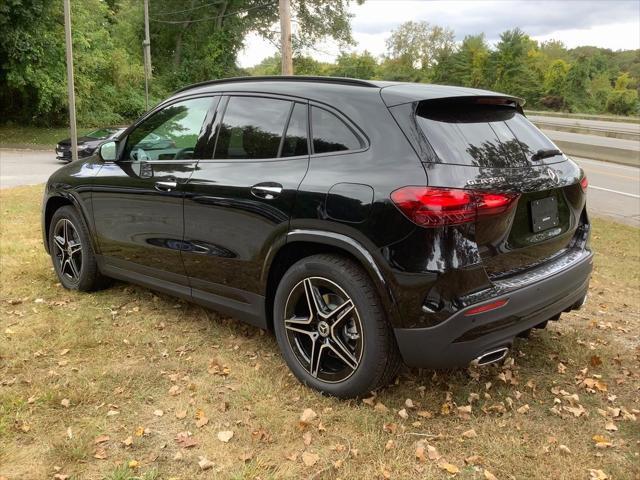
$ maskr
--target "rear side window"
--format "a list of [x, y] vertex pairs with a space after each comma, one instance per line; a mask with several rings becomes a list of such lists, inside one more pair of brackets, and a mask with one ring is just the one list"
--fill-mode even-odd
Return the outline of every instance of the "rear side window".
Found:
[[540, 132], [521, 114], [511, 107], [488, 105], [434, 105], [427, 102], [420, 104], [416, 112], [417, 124], [425, 135], [440, 161], [445, 163], [486, 167], [508, 168], [529, 166], [531, 158], [539, 149], [553, 149], [558, 148]]
[[317, 107], [312, 107], [312, 112], [311, 119], [313, 139], [313, 150], [316, 154], [360, 149], [363, 145], [358, 137], [348, 125], [338, 117], [332, 113], [324, 109]]
[[284, 100], [254, 97], [230, 97], [224, 115], [220, 128], [215, 150], [214, 159], [265, 159], [277, 157], [280, 145], [292, 102]]
[[283, 144], [281, 155], [283, 157], [299, 156], [308, 154], [308, 109], [307, 105], [296, 103], [292, 112]]

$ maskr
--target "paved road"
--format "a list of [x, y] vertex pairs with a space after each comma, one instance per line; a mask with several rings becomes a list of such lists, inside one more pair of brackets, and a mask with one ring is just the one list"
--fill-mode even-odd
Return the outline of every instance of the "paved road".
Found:
[[572, 127], [581, 128], [603, 132], [618, 132], [640, 137], [640, 123], [631, 123], [596, 120], [592, 120], [573, 118], [536, 115], [529, 115], [526, 117], [535, 123], [541, 123], [549, 125], [554, 125], [571, 128]]
[[[589, 190], [589, 209], [592, 214], [610, 217], [624, 223], [640, 227], [640, 168], [582, 158], [573, 157], [587, 173], [590, 185]], [[53, 152], [43, 151], [12, 150], [0, 149], [0, 187], [4, 188], [21, 185], [39, 184], [45, 182], [49, 175], [63, 164], [56, 160]]]
[[23, 185], [30, 185], [44, 183], [52, 173], [64, 164], [56, 159], [54, 151], [36, 150], [16, 150], [0, 149], [0, 188], [5, 188]]

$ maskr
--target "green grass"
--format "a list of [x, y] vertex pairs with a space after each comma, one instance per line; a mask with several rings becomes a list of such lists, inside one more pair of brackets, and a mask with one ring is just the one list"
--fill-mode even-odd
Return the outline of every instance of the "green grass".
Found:
[[[54, 147], [57, 142], [70, 136], [69, 128], [63, 127], [50, 128], [36, 127], [24, 127], [0, 125], [0, 146], [17, 146], [50, 147]], [[83, 135], [93, 130], [92, 128], [78, 128], [78, 136]]]

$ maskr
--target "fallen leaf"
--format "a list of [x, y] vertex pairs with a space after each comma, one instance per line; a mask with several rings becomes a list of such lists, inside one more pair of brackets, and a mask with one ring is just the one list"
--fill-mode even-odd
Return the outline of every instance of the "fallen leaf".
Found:
[[427, 445], [427, 454], [429, 459], [432, 460], [438, 460], [441, 456], [435, 447], [431, 445]]
[[217, 435], [218, 440], [225, 443], [229, 442], [232, 437], [233, 437], [234, 433], [233, 431], [219, 431]]
[[465, 459], [465, 463], [469, 465], [477, 465], [482, 464], [482, 457], [478, 455], [473, 455], [466, 458]]
[[618, 429], [618, 427], [611, 421], [607, 422], [606, 421], [605, 428], [608, 431], [617, 431]]
[[591, 367], [596, 367], [602, 364], [602, 362], [601, 358], [597, 355], [593, 355], [590, 359], [590, 363]]
[[136, 460], [130, 460], [128, 463], [128, 467], [131, 469], [137, 469], [139, 466], [139, 462]]
[[462, 436], [466, 438], [477, 438], [478, 435], [474, 429], [470, 429], [462, 433]]
[[529, 412], [530, 408], [528, 404], [526, 404], [516, 409], [517, 413], [522, 414], [526, 414]]
[[144, 427], [142, 426], [138, 426], [135, 431], [134, 434], [134, 435], [138, 437], [142, 437], [144, 435], [145, 431]]
[[406, 408], [412, 409], [415, 408], [415, 405], [411, 398], [407, 398], [405, 401], [405, 404]]
[[160, 417], [162, 417], [164, 414], [163, 410], [159, 409], [157, 409], [153, 411], [153, 415]]
[[402, 418], [406, 420], [409, 416], [405, 408], [402, 409], [398, 411], [398, 415]]
[[497, 480], [497, 477], [489, 471], [486, 469], [484, 469], [484, 478], [487, 480]]
[[66, 398], [64, 400], [63, 398], [61, 402], [60, 402], [63, 407], [68, 408], [70, 405], [70, 400]]
[[253, 457], [253, 453], [249, 452], [244, 452], [238, 456], [238, 459], [244, 462], [246, 462], [250, 461]]
[[417, 459], [421, 462], [425, 462], [426, 460], [425, 452], [425, 448], [423, 444], [419, 444], [416, 448], [415, 455]]
[[558, 363], [557, 368], [558, 373], [563, 374], [565, 373], [567, 368], [562, 362]]
[[385, 450], [390, 450], [394, 448], [395, 448], [395, 443], [394, 441], [390, 439], [390, 441], [389, 439], [385, 445]]
[[186, 418], [187, 414], [187, 410], [181, 410], [175, 412], [175, 417], [178, 419], [182, 419]]
[[449, 473], [454, 475], [458, 473], [459, 473], [459, 469], [456, 465], [449, 463], [445, 462], [441, 462], [438, 466]]
[[110, 436], [106, 435], [98, 435], [94, 440], [94, 444], [98, 444], [106, 442], [110, 440]]
[[134, 437], [130, 436], [121, 442], [126, 446], [131, 446], [133, 443], [133, 438]]
[[102, 460], [107, 459], [107, 454], [104, 448], [100, 447], [98, 447], [95, 451], [93, 456], [94, 458]]
[[310, 431], [308, 431], [303, 434], [303, 441], [306, 446], [308, 446], [311, 444], [312, 440], [312, 435]]
[[200, 416], [196, 421], [196, 427], [199, 428], [200, 428], [208, 424], [209, 423], [209, 419], [205, 416]]
[[213, 468], [214, 464], [215, 463], [209, 460], [205, 457], [200, 455], [199, 459], [198, 464], [201, 470], [207, 470]]
[[610, 478], [604, 471], [597, 469], [589, 469], [589, 479], [592, 480], [607, 480]]
[[314, 465], [318, 462], [319, 458], [319, 456], [320, 455], [304, 451], [302, 454], [302, 460], [305, 465], [305, 466], [310, 467]]
[[183, 448], [191, 448], [199, 444], [192, 436], [190, 432], [179, 432], [175, 438], [175, 441]]
[[387, 413], [389, 410], [383, 403], [379, 402], [378, 401], [374, 407], [374, 410], [380, 413]]
[[559, 447], [558, 447], [562, 454], [563, 453], [565, 455], [570, 455], [571, 453], [570, 449], [565, 445], [560, 444]]
[[315, 411], [309, 408], [305, 408], [307, 409], [304, 409], [300, 416], [299, 423], [304, 426], [309, 424], [318, 417]]
[[177, 385], [173, 385], [169, 390], [169, 394], [173, 396], [179, 395], [182, 391], [180, 387]]

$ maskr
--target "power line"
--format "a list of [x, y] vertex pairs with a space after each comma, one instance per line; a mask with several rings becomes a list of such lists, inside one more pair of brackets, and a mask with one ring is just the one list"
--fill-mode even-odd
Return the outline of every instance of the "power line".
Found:
[[222, 15], [214, 16], [191, 20], [184, 20], [174, 21], [164, 20], [152, 18], [150, 20], [157, 23], [174, 24], [194, 23], [198, 22], [214, 20], [231, 16], [241, 13], [246, 13], [252, 10], [273, 6], [275, 5], [273, 1], [265, 4], [257, 5], [243, 9], [238, 10]]
[[217, 1], [198, 6], [187, 9], [174, 11], [170, 12], [161, 12], [154, 14], [157, 15], [161, 15], [165, 16], [172, 15], [194, 11], [203, 8], [224, 3], [225, 0], [219, 0]]

